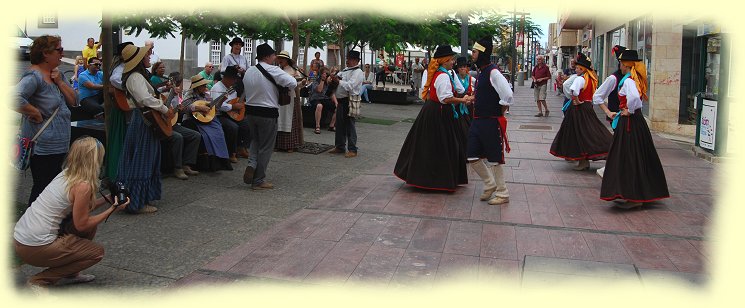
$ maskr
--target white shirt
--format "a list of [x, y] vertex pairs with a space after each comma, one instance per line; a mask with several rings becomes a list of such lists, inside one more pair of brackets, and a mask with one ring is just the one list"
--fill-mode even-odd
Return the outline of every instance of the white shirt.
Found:
[[499, 104], [505, 106], [509, 106], [513, 104], [513, 92], [511, 88], [510, 89], [510, 84], [504, 76], [500, 73], [498, 69], [492, 69], [490, 73], [489, 79], [492, 86], [498, 94], [500, 98]]
[[[375, 73], [373, 72], [369, 72], [368, 76], [363, 80], [366, 82], [370, 84], [374, 84], [375, 82]], [[363, 70], [363, 78], [365, 74]]]
[[351, 95], [359, 95], [362, 83], [364, 79], [364, 72], [359, 69], [359, 65], [355, 66], [346, 68], [337, 74], [341, 79], [334, 95], [338, 98], [345, 98]]
[[130, 100], [133, 99], [132, 103], [138, 107], [143, 107], [143, 106], [152, 108], [164, 114], [167, 113], [168, 109], [161, 101], [162, 100], [154, 98], [155, 91], [147, 80], [139, 73], [132, 73], [129, 77], [126, 83], [126, 87], [131, 96], [126, 99]]
[[445, 74], [439, 74], [435, 80], [433, 84], [436, 92], [437, 97], [441, 104], [445, 104], [444, 100], [448, 98], [454, 97], [453, 86], [449, 77]]
[[563, 83], [562, 88], [564, 95], [567, 99], [571, 99], [572, 98], [571, 89], [570, 89], [574, 81], [574, 80], [579, 76], [575, 74], [571, 74], [568, 79]]
[[638, 90], [636, 84], [634, 80], [630, 78], [626, 78], [622, 86], [619, 91], [619, 96], [625, 96], [629, 113], [633, 114], [638, 109], [642, 108], [642, 101]]
[[248, 66], [248, 62], [246, 58], [241, 54], [236, 55], [231, 53], [225, 56], [222, 61], [220, 66], [220, 70], [221, 72], [225, 72], [225, 70], [228, 66], [232, 66], [237, 65], [243, 69], [243, 70], [247, 70]]
[[413, 74], [412, 78], [415, 80], [417, 80], [423, 75], [418, 74], [417, 70], [422, 70], [425, 68], [420, 64], [422, 63], [414, 63], [412, 66], [412, 70]]
[[122, 78], [124, 67], [124, 62], [113, 69], [110, 77], [110, 81], [113, 86], [117, 89], [119, 90], [123, 90], [122, 83]]
[[63, 172], [57, 175], [47, 187], [42, 192], [26, 211], [15, 225], [13, 236], [15, 240], [24, 245], [29, 246], [42, 246], [52, 243], [58, 236], [59, 223], [72, 211], [72, 204], [66, 190], [66, 179]]
[[[227, 87], [220, 81], [213, 85], [209, 92], [211, 97], [216, 98], [222, 94], [227, 92]], [[232, 93], [227, 95], [226, 99], [219, 108], [220, 111], [225, 112], [232, 110], [232, 106], [229, 101], [237, 97], [237, 92]]]
[[[459, 82], [455, 82], [455, 87], [456, 93], [461, 94], [465, 93], [465, 88]], [[428, 72], [425, 70], [423, 73], [422, 78], [421, 89], [423, 89], [426, 85], [428, 76]], [[457, 73], [453, 70], [452, 69], [447, 72], [453, 77], [453, 79], [457, 78]]]
[[[246, 105], [270, 108], [279, 108], [278, 99], [278, 91], [274, 84], [270, 81], [260, 72], [256, 66], [252, 66], [247, 70], [243, 79], [244, 86], [246, 93]], [[258, 62], [266, 71], [269, 75], [273, 77], [277, 85], [290, 88], [289, 90], [293, 91], [297, 84], [296, 80], [277, 66], [262, 62]], [[359, 92], [359, 85], [357, 90]]]
[[617, 85], [617, 81], [615, 75], [609, 75], [604, 81], [601, 85], [596, 91], [593, 96], [593, 104], [598, 105], [603, 104], [605, 99], [607, 99], [611, 93]]
[[585, 81], [584, 77], [578, 75], [573, 81], [570, 87], [570, 95], [573, 96], [579, 96], [579, 94], [585, 85]]

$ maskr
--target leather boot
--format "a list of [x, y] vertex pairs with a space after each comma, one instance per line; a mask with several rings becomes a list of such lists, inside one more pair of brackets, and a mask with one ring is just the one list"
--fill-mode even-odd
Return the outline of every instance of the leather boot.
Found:
[[237, 150], [237, 156], [243, 158], [247, 158], [249, 157], [249, 153], [245, 147], [238, 147]]
[[200, 172], [191, 169], [190, 166], [186, 165], [184, 165], [183, 168], [184, 173], [187, 175], [198, 175], [199, 173]]
[[497, 188], [496, 184], [483, 159], [480, 159], [476, 161], [469, 163], [472, 168], [480, 177], [484, 183], [484, 190], [480, 198], [481, 201], [485, 201], [490, 199], [492, 194]]
[[502, 165], [498, 164], [493, 165], [489, 164], [488, 168], [492, 177], [494, 178], [496, 188], [494, 197], [488, 201], [488, 204], [493, 205], [497, 205], [509, 202], [509, 194], [504, 178], [504, 171]]
[[184, 169], [180, 168], [176, 168], [178, 169], [174, 169], [174, 176], [179, 179], [183, 180], [187, 180], [188, 178], [189, 177], [185, 174]]

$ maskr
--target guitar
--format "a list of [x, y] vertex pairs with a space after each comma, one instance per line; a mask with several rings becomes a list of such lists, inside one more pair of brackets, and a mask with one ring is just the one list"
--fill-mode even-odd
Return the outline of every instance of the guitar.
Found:
[[114, 88], [114, 96], [116, 105], [120, 110], [125, 111], [130, 111], [133, 107], [129, 105], [129, 103], [126, 97], [126, 93], [124, 91]]
[[145, 120], [146, 124], [152, 128], [154, 133], [155, 137], [161, 140], [165, 139], [171, 136], [173, 132], [173, 128], [172, 121], [176, 118], [175, 114], [170, 106], [169, 102], [176, 93], [172, 90], [167, 100], [162, 102], [168, 109], [170, 116], [169, 116], [151, 108], [144, 107], [142, 113]]
[[192, 116], [197, 120], [201, 122], [207, 124], [214, 119], [216, 111], [214, 106], [220, 105], [226, 100], [228, 95], [232, 94], [236, 90], [232, 87], [230, 87], [222, 94], [210, 102], [203, 100], [199, 100], [192, 103], [197, 106], [205, 106], [211, 109], [205, 114], [196, 111], [192, 112]]
[[[237, 122], [242, 120], [244, 118], [245, 114], [245, 101], [246, 91], [244, 91], [244, 93], [240, 96], [242, 97], [235, 98], [229, 101], [228, 103], [232, 105], [234, 107], [229, 111], [227, 113], [227, 115], [232, 119]], [[239, 104], [244, 104], [239, 109], [235, 106]]]
[[[163, 94], [161, 94], [161, 98], [166, 106], [170, 109], [172, 109], [171, 103], [170, 103], [175, 96], [176, 94], [175, 88], [172, 87], [169, 92], [169, 93], [168, 97]], [[171, 126], [176, 125], [176, 124], [178, 120], [178, 112], [174, 110], [174, 114], [170, 120]]]

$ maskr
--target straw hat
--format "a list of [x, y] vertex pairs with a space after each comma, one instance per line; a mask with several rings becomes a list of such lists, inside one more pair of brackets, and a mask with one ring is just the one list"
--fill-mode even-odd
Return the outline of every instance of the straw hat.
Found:
[[195, 75], [190, 78], [191, 83], [190, 90], [192, 90], [198, 87], [203, 85], [207, 85], [209, 82], [210, 81], [205, 79], [200, 75]]
[[143, 59], [148, 53], [151, 48], [147, 46], [139, 47], [132, 45], [128, 45], [123, 48], [121, 56], [125, 64], [123, 73], [127, 73], [136, 67]]
[[281, 51], [277, 54], [278, 59], [279, 58], [284, 58], [288, 60], [290, 64], [293, 64], [293, 61], [288, 51], [283, 51], [285, 50]]

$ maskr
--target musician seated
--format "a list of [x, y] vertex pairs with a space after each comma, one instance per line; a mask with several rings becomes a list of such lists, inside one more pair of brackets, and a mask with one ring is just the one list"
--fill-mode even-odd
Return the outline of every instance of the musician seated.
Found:
[[79, 90], [80, 106], [87, 119], [97, 118], [99, 119], [103, 118], [104, 111], [103, 104], [104, 99], [102, 91], [103, 87], [103, 73], [101, 70], [102, 63], [100, 59], [93, 57], [88, 60], [88, 69], [80, 74], [78, 78], [80, 87]]
[[196, 113], [208, 114], [212, 108], [199, 104], [194, 104], [198, 102], [207, 103], [212, 101], [206, 86], [209, 81], [198, 75], [191, 76], [191, 85], [189, 90], [185, 95], [180, 107], [180, 111], [184, 112], [182, 125], [193, 130], [197, 131], [201, 134], [202, 138], [197, 159], [197, 169], [205, 171], [229, 170], [233, 170], [232, 166], [228, 159], [229, 155], [222, 126], [219, 120], [214, 118], [207, 123], [200, 122], [195, 117]]
[[[217, 117], [222, 125], [226, 141], [231, 163], [238, 163], [238, 157], [248, 158], [248, 152], [247, 148], [250, 141], [249, 123], [245, 117], [237, 121], [230, 117], [228, 112], [239, 112], [246, 107], [244, 102], [238, 102], [237, 97], [237, 93], [233, 92], [232, 94], [228, 94], [227, 98], [217, 111]], [[210, 96], [215, 98], [227, 92], [228, 88], [235, 87], [237, 83], [241, 81], [238, 69], [233, 66], [228, 66], [221, 75], [222, 79], [214, 84], [210, 91]]]
[[169, 78], [165, 75], [166, 67], [163, 62], [156, 62], [152, 67], [152, 71], [153, 73], [149, 80], [154, 89], [159, 93], [167, 93], [171, 88], [171, 84]]
[[[172, 135], [164, 141], [165, 145], [162, 149], [161, 155], [169, 155], [173, 163], [173, 174], [177, 179], [187, 180], [189, 175], [199, 175], [198, 171], [192, 170], [191, 166], [196, 165], [197, 155], [201, 139], [200, 132], [184, 127], [178, 123], [173, 126]], [[182, 100], [182, 85], [183, 79], [179, 72], [173, 72], [169, 75], [169, 79], [175, 83], [169, 93], [165, 93], [170, 100], [171, 107], [178, 111]]]

